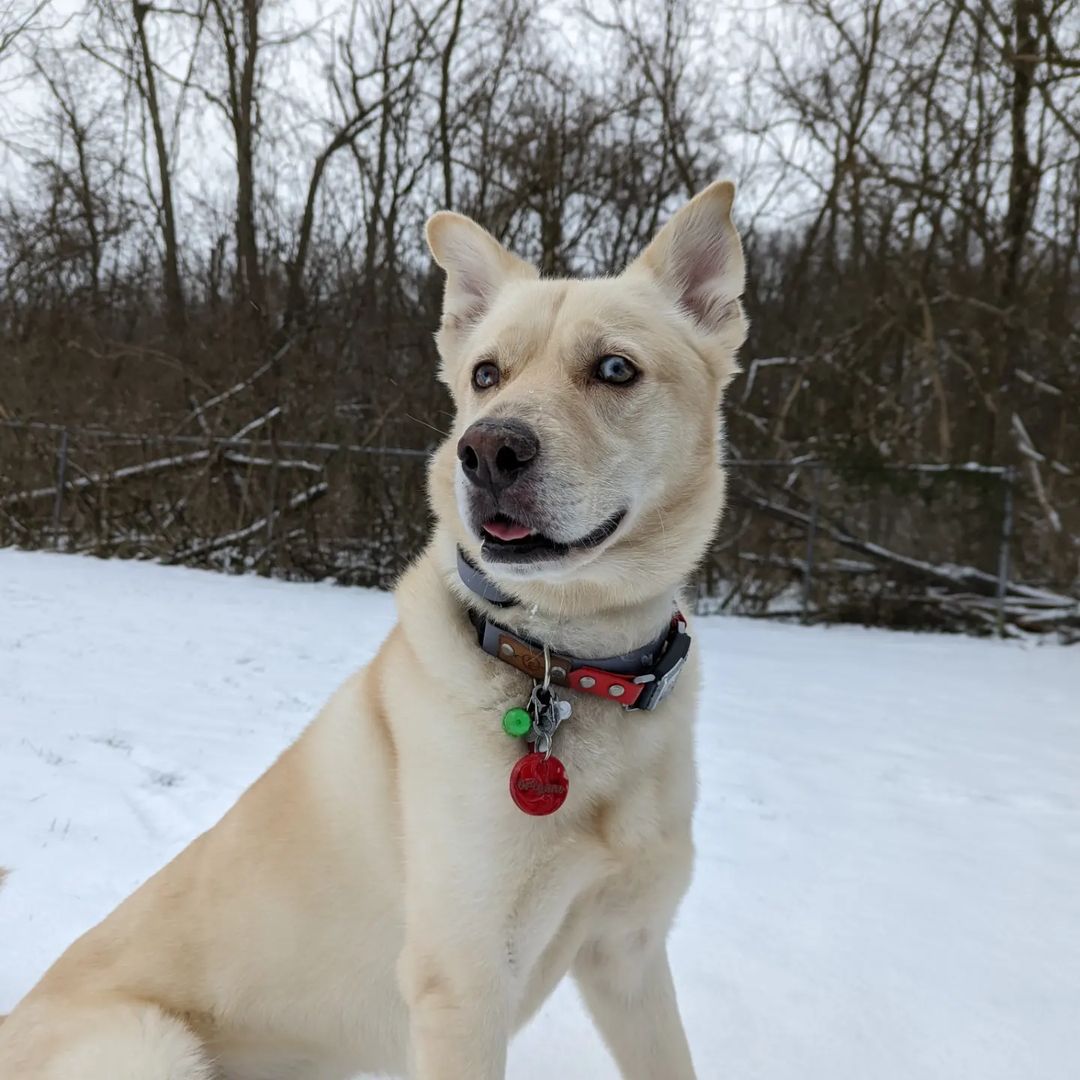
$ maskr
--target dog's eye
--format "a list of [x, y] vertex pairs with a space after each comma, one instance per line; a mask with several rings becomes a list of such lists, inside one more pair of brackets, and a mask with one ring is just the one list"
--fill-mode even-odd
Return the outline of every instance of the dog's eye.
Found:
[[638, 369], [626, 358], [619, 355], [612, 354], [601, 357], [597, 363], [594, 374], [599, 381], [619, 385], [626, 385], [633, 381], [638, 375]]
[[472, 379], [473, 386], [479, 390], [485, 390], [498, 384], [500, 380], [500, 372], [498, 366], [491, 362], [482, 362], [474, 368]]

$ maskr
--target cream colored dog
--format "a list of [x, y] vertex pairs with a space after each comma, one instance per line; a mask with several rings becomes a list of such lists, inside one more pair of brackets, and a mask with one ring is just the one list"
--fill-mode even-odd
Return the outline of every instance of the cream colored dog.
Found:
[[[730, 216], [733, 186], [718, 182], [682, 208], [621, 277], [598, 280], [545, 280], [466, 217], [440, 212], [428, 224], [429, 246], [448, 276], [438, 350], [458, 411], [454, 431], [430, 462], [430, 497], [438, 521], [432, 541], [397, 587], [398, 623], [373, 661], [338, 690], [314, 722], [223, 819], [67, 950], [0, 1028], [0, 1076], [5, 1080], [331, 1080], [366, 1072], [406, 1074], [418, 1080], [494, 1080], [504, 1075], [508, 1041], [569, 970], [626, 1078], [681, 1080], [695, 1076], [666, 956], [666, 936], [692, 871], [691, 817], [695, 796], [692, 723], [698, 678], [695, 649], [665, 677], [653, 711], [628, 711], [630, 697], [660, 687], [653, 674], [619, 677], [572, 659], [630, 653], [653, 641], [657, 657], [690, 641], [672, 619], [678, 589], [708, 546], [723, 500], [718, 408], [744, 334], [742, 253]], [[533, 678], [547, 676], [573, 713], [552, 736], [569, 785], [549, 773], [510, 784], [511, 771], [530, 746], [502, 729], [505, 711], [529, 704]], [[559, 703], [541, 693], [533, 702], [536, 741]], [[521, 812], [514, 800], [534, 810], [565, 795], [565, 804], [545, 817]], [[480, 646], [477, 625], [500, 634], [494, 656]], [[459, 577], [458, 548], [476, 572]]]

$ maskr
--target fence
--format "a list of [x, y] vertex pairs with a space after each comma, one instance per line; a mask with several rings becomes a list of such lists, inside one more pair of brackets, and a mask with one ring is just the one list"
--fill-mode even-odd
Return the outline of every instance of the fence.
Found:
[[[0, 421], [0, 543], [118, 556], [387, 587], [423, 543], [430, 525], [424, 487], [428, 448], [294, 440], [267, 436], [281, 410], [275, 409], [226, 437], [113, 432], [36, 422]], [[699, 609], [759, 616], [1004, 632], [1074, 626], [1080, 619], [1077, 601], [1039, 578], [1038, 566], [1014, 560], [1011, 550], [1015, 477], [1010, 468], [975, 465], [841, 465], [816, 461], [735, 461], [729, 462], [730, 498], [723, 525], [697, 579]]]
[[0, 421], [0, 543], [123, 557], [141, 557], [228, 570], [251, 570], [385, 587], [424, 540], [428, 526], [424, 479], [428, 449], [361, 445], [258, 437], [281, 413], [276, 408], [227, 437], [117, 432], [36, 422]]
[[[715, 565], [737, 582], [741, 576], [730, 572], [729, 542], [740, 529], [740, 511], [750, 519], [742, 525], [750, 536], [750, 550], [738, 554], [744, 561], [786, 569], [796, 578], [796, 606], [769, 607], [772, 615], [797, 615], [804, 622], [833, 614], [832, 620], [919, 625], [936, 621], [912, 613], [912, 605], [967, 606], [967, 617], [1003, 633], [1008, 613], [1015, 476], [1011, 468], [971, 464], [957, 465], [915, 464], [841, 467], [820, 461], [739, 460], [728, 462], [731, 502], [705, 574]], [[877, 584], [878, 611], [873, 613], [865, 590], [846, 588], [836, 589], [834, 579], [868, 574]], [[892, 593], [892, 614], [885, 618], [880, 603], [898, 584], [898, 577], [908, 578], [909, 586], [901, 595]], [[945, 486], [954, 512], [935, 521], [933, 507]], [[762, 523], [787, 525], [793, 534], [777, 539], [761, 528]], [[966, 502], [967, 536], [960, 526], [961, 508]], [[755, 589], [762, 587], [763, 573], [748, 576]], [[930, 584], [931, 590], [909, 588], [912, 580]], [[976, 587], [976, 593], [957, 592], [963, 586]], [[715, 595], [716, 589], [706, 585], [706, 594]], [[772, 549], [787, 548], [787, 555]]]

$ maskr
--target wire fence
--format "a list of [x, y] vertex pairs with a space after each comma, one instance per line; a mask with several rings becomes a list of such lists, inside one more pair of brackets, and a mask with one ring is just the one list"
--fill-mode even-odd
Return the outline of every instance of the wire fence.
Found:
[[[227, 436], [118, 432], [32, 421], [0, 421], [0, 543], [304, 578], [386, 587], [424, 544], [430, 524], [426, 496], [426, 464], [431, 448], [275, 438], [272, 427], [281, 410], [274, 409]], [[850, 465], [808, 460], [730, 460], [729, 510], [696, 582], [698, 609], [767, 617], [998, 632], [1060, 628], [1080, 618], [1077, 600], [1016, 558], [1011, 549], [1016, 478], [1011, 468], [976, 464]]]

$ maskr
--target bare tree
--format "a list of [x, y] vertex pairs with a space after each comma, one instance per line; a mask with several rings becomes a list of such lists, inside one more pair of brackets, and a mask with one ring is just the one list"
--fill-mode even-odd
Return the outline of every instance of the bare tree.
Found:
[[238, 278], [241, 296], [261, 318], [266, 312], [266, 294], [261, 265], [257, 233], [255, 152], [259, 121], [256, 105], [258, 93], [258, 73], [262, 39], [260, 29], [261, 0], [208, 0], [214, 14], [225, 64], [225, 95], [212, 97], [223, 111], [233, 134], [237, 176], [235, 220]]
[[[431, 376], [440, 284], [422, 244], [423, 218], [441, 205], [471, 214], [549, 274], [619, 272], [678, 203], [719, 174], [739, 175], [752, 333], [725, 411], [733, 472], [733, 512], [704, 577], [717, 602], [766, 615], [796, 591], [837, 618], [992, 628], [1007, 490], [1014, 580], [1000, 587], [1016, 625], [1060, 625], [1080, 580], [1080, 64], [1080, 0], [958, 0], [890, 7], [877, 0], [793, 0], [761, 22], [698, 0], [581, 0], [570, 9], [515, 0], [332, 0], [311, 17], [261, 0], [94, 0], [65, 27], [48, 25], [47, 8], [0, 7], [0, 56], [41, 91], [28, 113], [0, 112], [0, 340], [4, 423], [54, 419], [71, 432], [102, 425], [181, 440], [173, 447], [79, 436], [64, 525], [74, 546], [384, 582], [423, 532], [422, 451], [446, 425], [448, 404]], [[11, 437], [0, 423], [0, 471], [32, 495], [1, 508], [0, 542], [52, 535], [53, 434]], [[239, 432], [259, 445], [220, 445]]]
[[4, 61], [5, 54], [12, 52], [17, 41], [35, 26], [39, 18], [48, 6], [47, 0], [40, 0], [29, 7], [9, 1], [0, 4], [0, 63]]
[[168, 322], [171, 330], [182, 335], [186, 328], [186, 315], [180, 267], [179, 247], [169, 154], [158, 90], [158, 81], [146, 27], [146, 18], [153, 8], [137, 0], [132, 0], [132, 17], [141, 65], [138, 86], [145, 100], [151, 125], [159, 178], [161, 228], [164, 245], [164, 289]]

